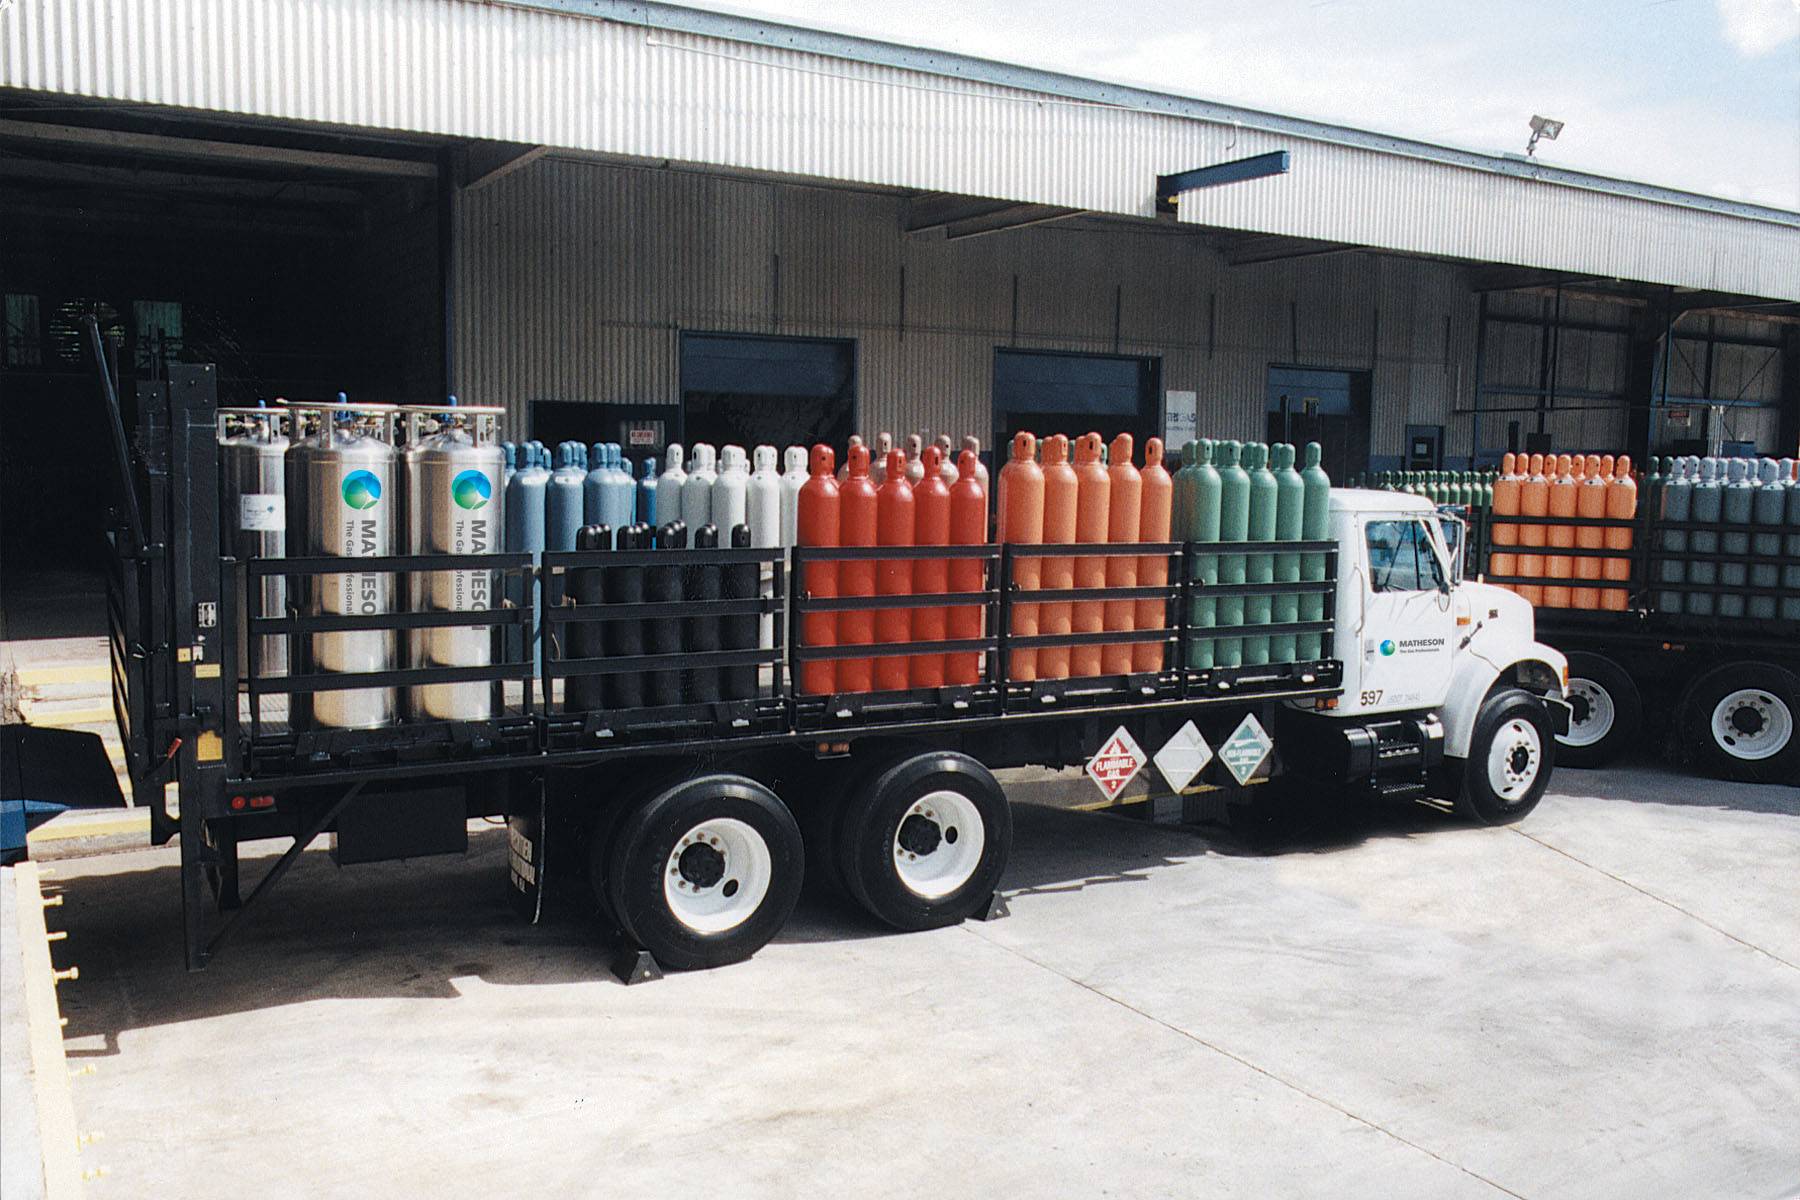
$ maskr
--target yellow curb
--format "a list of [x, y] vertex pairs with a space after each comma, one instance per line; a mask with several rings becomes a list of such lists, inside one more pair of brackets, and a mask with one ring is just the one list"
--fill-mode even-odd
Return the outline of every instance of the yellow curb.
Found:
[[112, 722], [114, 715], [111, 706], [101, 706], [52, 710], [48, 708], [50, 702], [42, 700], [22, 706], [28, 723], [38, 727], [61, 728], [85, 724]]
[[48, 1200], [79, 1198], [82, 1194], [79, 1139], [61, 1030], [62, 1023], [56, 992], [57, 973], [50, 954], [38, 865], [27, 860], [14, 866], [15, 904], [23, 964], [24, 998], [43, 1165], [44, 1193]]
[[109, 817], [66, 821], [61, 815], [28, 834], [28, 844], [91, 837], [100, 837], [143, 833], [148, 834], [150, 813], [148, 809], [136, 809], [127, 811], [116, 811]]
[[110, 666], [105, 664], [38, 666], [20, 668], [17, 673], [21, 684], [28, 686], [67, 683], [96, 682], [109, 683], [112, 679]]

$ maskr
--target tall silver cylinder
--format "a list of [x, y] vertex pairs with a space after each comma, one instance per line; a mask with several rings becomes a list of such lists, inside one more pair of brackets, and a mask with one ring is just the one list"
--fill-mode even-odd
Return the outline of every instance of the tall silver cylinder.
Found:
[[[498, 443], [500, 409], [465, 407], [406, 411], [405, 489], [407, 554], [482, 554], [499, 552], [503, 527], [503, 453]], [[420, 573], [409, 584], [409, 610], [416, 612], [477, 612], [492, 609], [497, 601], [496, 575], [491, 571], [463, 569]], [[409, 666], [470, 667], [492, 664], [494, 629], [489, 626], [454, 626], [410, 631]], [[408, 713], [415, 718], [438, 720], [485, 720], [494, 716], [493, 684], [478, 681], [414, 686], [409, 689]]]
[[[305, 554], [349, 558], [386, 556], [395, 553], [396, 465], [392, 410], [367, 408], [326, 414], [316, 435], [296, 442], [289, 452], [290, 480], [304, 508]], [[308, 590], [306, 611], [316, 615], [375, 615], [394, 611], [395, 583], [392, 573], [352, 571], [315, 576]], [[396, 667], [395, 636], [392, 630], [355, 630], [314, 633], [308, 638], [312, 669], [324, 673], [388, 672]], [[316, 725], [353, 729], [377, 728], [395, 721], [397, 689], [388, 687], [322, 691], [312, 694], [311, 711]]]
[[[218, 436], [223, 494], [221, 520], [225, 553], [240, 560], [284, 558], [287, 552], [287, 507], [285, 499], [284, 464], [289, 445], [289, 412], [279, 409], [219, 409]], [[285, 577], [269, 576], [237, 596], [237, 668], [247, 676], [251, 673], [249, 623], [253, 618], [278, 618], [286, 615], [288, 585]], [[289, 643], [286, 635], [263, 635], [255, 639], [255, 674], [260, 677], [279, 677], [289, 674]], [[271, 696], [262, 704], [261, 718], [285, 720], [288, 708], [285, 696]], [[241, 719], [249, 719], [247, 696], [240, 711]]]

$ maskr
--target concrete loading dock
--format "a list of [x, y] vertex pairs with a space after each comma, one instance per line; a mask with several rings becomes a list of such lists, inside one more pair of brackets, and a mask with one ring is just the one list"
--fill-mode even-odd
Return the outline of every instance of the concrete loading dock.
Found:
[[180, 969], [168, 848], [57, 863], [67, 888], [58, 963], [79, 962], [81, 978], [60, 988], [72, 1065], [100, 1068], [73, 1083], [80, 1126], [108, 1134], [85, 1158], [109, 1170], [89, 1196], [272, 1194], [658, 1194], [697, 1178], [743, 1195], [1073, 1195], [1599, 1196], [1780, 1194], [1795, 1178], [1800, 939], [1790, 897], [1799, 802], [1790, 789], [1697, 782], [1639, 766], [1605, 774], [1570, 772], [1524, 826], [1473, 830], [1416, 805], [1359, 816], [1312, 813], [1253, 834], [1160, 827], [1056, 806], [1094, 796], [1087, 783], [1014, 783], [1019, 819], [1006, 922], [887, 937], [845, 911], [809, 900], [782, 939], [742, 966], [624, 989], [609, 976], [579, 919], [520, 927], [500, 897], [501, 832], [477, 835], [470, 857], [334, 871], [322, 853], [307, 854], [287, 907], [274, 910], [196, 986]]

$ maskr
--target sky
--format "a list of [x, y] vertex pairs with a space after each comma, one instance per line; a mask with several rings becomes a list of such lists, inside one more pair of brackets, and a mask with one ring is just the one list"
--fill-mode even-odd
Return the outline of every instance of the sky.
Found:
[[1567, 122], [1557, 142], [1541, 142], [1536, 155], [1546, 163], [1800, 212], [1800, 0], [1174, 0], [919, 0], [883, 5], [826, 0], [685, 1], [698, 6], [1039, 67], [1490, 153], [1524, 152], [1533, 113]]

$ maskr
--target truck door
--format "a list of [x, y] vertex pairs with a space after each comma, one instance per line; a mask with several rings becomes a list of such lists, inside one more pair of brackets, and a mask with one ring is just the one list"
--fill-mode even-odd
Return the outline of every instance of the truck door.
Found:
[[1345, 694], [1340, 703], [1340, 714], [1428, 709], [1439, 706], [1446, 698], [1451, 678], [1455, 628], [1454, 604], [1445, 566], [1430, 526], [1422, 516], [1376, 516], [1364, 521], [1360, 595], [1362, 618], [1360, 629], [1341, 649], [1345, 662]]

